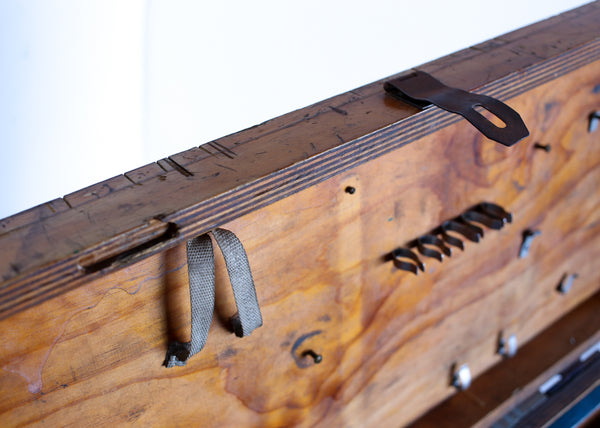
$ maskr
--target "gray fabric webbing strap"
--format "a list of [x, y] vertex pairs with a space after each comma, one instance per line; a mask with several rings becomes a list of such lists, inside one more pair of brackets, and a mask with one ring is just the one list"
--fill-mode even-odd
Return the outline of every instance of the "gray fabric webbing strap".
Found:
[[180, 342], [176, 341], [169, 343], [166, 358], [164, 363], [165, 367], [181, 366], [185, 365], [188, 358], [201, 350], [206, 342], [213, 315], [215, 298], [215, 280], [213, 247], [209, 234], [204, 234], [187, 242], [187, 257], [191, 307], [191, 342]]
[[246, 253], [239, 239], [230, 231], [223, 229], [216, 229], [211, 232], [216, 240], [224, 257], [227, 269], [230, 279], [238, 312], [232, 319], [235, 334], [240, 337], [247, 336], [255, 329], [262, 326], [262, 318], [258, 302], [254, 283]]
[[[191, 342], [180, 342], [174, 341], [169, 344], [164, 364], [166, 367], [183, 366], [191, 356], [202, 350], [206, 342], [213, 316], [215, 297], [215, 279], [213, 246], [209, 234], [204, 234], [187, 242], [188, 274], [189, 278], [191, 309]], [[224, 229], [216, 229], [212, 232], [223, 254], [232, 286], [238, 312], [232, 319], [235, 334], [241, 337], [249, 335], [254, 329], [262, 325], [262, 318], [259, 307], [255, 288], [246, 253], [241, 243], [233, 233]]]

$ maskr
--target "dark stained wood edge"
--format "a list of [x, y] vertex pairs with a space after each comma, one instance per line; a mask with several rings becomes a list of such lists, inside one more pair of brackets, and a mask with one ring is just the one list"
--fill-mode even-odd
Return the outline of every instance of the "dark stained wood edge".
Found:
[[450, 422], [455, 427], [489, 426], [502, 415], [534, 393], [543, 383], [578, 359], [581, 354], [600, 340], [600, 293], [596, 293], [566, 315], [558, 320], [519, 349], [515, 357], [501, 361], [475, 379], [468, 390], [456, 394], [434, 408], [412, 424], [410, 428], [421, 428], [445, 426]]
[[[25, 250], [0, 259], [0, 319], [4, 318], [83, 284], [99, 276], [132, 263], [297, 192], [412, 142], [459, 120], [457, 116], [435, 109], [422, 112], [396, 105], [397, 116], [387, 123], [346, 141], [330, 128], [327, 137], [338, 136], [338, 141], [329, 141], [311, 155], [305, 152], [278, 158], [279, 164], [262, 165], [255, 175], [240, 177], [234, 175], [224, 183], [218, 181], [219, 170], [212, 175], [200, 176], [208, 160], [218, 159], [254, 162], [258, 160], [238, 157], [239, 148], [258, 143], [268, 136], [304, 130], [314, 118], [327, 122], [327, 117], [343, 116], [345, 109], [374, 97], [384, 98], [381, 81], [281, 117], [258, 126], [170, 157], [109, 180], [118, 184], [111, 187], [104, 182], [66, 196], [64, 204], [78, 203], [77, 207], [54, 213], [46, 209], [38, 214], [27, 211], [27, 220], [10, 220], [16, 216], [0, 221], [1, 228], [10, 231], [0, 235], [0, 251], [19, 247], [24, 239], [40, 240], [41, 245], [32, 244]], [[600, 30], [596, 24], [600, 18], [600, 9], [597, 2], [480, 45], [418, 68], [435, 72], [437, 77], [450, 84], [453, 75], [467, 81], [456, 81], [454, 85], [506, 100], [594, 61], [600, 59]], [[158, 219], [176, 226], [178, 232], [142, 251], [119, 258], [104, 269], [88, 273], [78, 267], [81, 259], [90, 255], [95, 248], [129, 230], [153, 220]], [[71, 224], [81, 231], [78, 242], [69, 243], [67, 237], [56, 245], [56, 251], [51, 254], [35, 252], [35, 248], [51, 247], [48, 230], [68, 230]], [[100, 205], [114, 206], [114, 217], [103, 219], [104, 228], [115, 233], [101, 233], [90, 216]], [[167, 202], [162, 206], [154, 201], [175, 191], [181, 194], [176, 206]], [[138, 210], [122, 210], [123, 201], [150, 201]], [[570, 42], [559, 46], [566, 33]], [[556, 48], [548, 52], [548, 43]], [[489, 72], [481, 72], [483, 63]], [[232, 169], [226, 165], [214, 163], [220, 167]], [[575, 37], [570, 33], [578, 28]], [[274, 149], [282, 153], [278, 144]]]
[[[108, 193], [136, 184], [140, 184], [167, 171], [175, 170], [169, 165], [169, 161], [183, 166], [191, 161], [196, 162], [219, 153], [229, 155], [234, 152], [218, 141], [239, 140], [236, 144], [244, 144], [257, 138], [251, 131], [261, 128], [261, 136], [291, 126], [297, 126], [307, 119], [314, 118], [322, 114], [324, 110], [345, 111], [339, 107], [352, 102], [356, 102], [365, 94], [371, 94], [373, 86], [380, 86], [380, 81], [346, 94], [329, 99], [293, 113], [287, 114], [235, 134], [177, 154], [85, 188], [65, 196], [61, 204], [68, 208], [72, 208], [100, 198]], [[519, 41], [518, 46], [510, 46], [510, 54], [518, 58], [520, 52], [531, 55], [534, 50], [536, 59], [546, 59], [550, 56], [540, 56], [540, 45], [531, 45], [531, 35], [550, 27], [557, 31], [556, 25], [564, 24], [563, 20], [567, 17], [572, 19], [587, 14], [600, 7], [596, 2], [582, 7], [477, 45], [420, 66], [419, 69], [436, 74], [444, 73], [444, 81], [449, 84], [461, 73], [445, 73], [447, 69], [452, 69], [456, 64], [475, 59], [480, 62], [483, 54], [499, 55], [498, 51], [509, 43]], [[0, 235], [48, 217], [56, 213], [51, 204], [57, 204], [58, 199], [0, 220]], [[457, 86], [472, 90], [499, 77], [503, 73], [493, 70], [488, 75], [479, 77], [479, 84], [475, 75], [469, 75], [470, 82], [453, 82]], [[557, 41], [562, 43], [561, 50], [555, 47], [556, 55], [575, 46], [579, 40], [576, 38], [567, 46], [562, 39]], [[338, 105], [344, 96], [355, 93], [355, 96]], [[582, 36], [586, 33], [581, 30], [579, 20], [576, 20], [577, 30]], [[502, 60], [510, 63], [512, 59], [508, 56]], [[530, 44], [523, 43], [526, 39]]]

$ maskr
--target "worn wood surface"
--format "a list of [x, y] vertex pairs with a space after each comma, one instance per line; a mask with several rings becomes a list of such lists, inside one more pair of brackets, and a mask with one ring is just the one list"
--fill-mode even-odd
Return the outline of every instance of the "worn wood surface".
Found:
[[[457, 117], [434, 109], [420, 113], [385, 96], [380, 81], [241, 132], [172, 156], [0, 221], [0, 318], [9, 316], [156, 253], [173, 247], [191, 237], [237, 218], [399, 148], [456, 121]], [[600, 4], [596, 2], [554, 18], [500, 37], [421, 67], [447, 84], [470, 90], [474, 89], [502, 99], [508, 99], [596, 60], [600, 55]], [[95, 252], [108, 253], [103, 244], [109, 242], [130, 242], [122, 248], [125, 255], [112, 257], [110, 265], [82, 266], [82, 260], [96, 259]], [[170, 231], [159, 239], [138, 234], [134, 241], [129, 234], [134, 230], [154, 230], [151, 223], [162, 220]], [[143, 251], [129, 252], [138, 245]], [[118, 248], [113, 246], [108, 252], [118, 252]]]
[[541, 385], [579, 359], [582, 354], [600, 341], [600, 293], [596, 293], [582, 304], [553, 324], [520, 349], [517, 355], [494, 366], [476, 379], [467, 391], [456, 394], [413, 423], [410, 428], [433, 428], [447, 425], [450, 420], [453, 427], [488, 427], [501, 418], [519, 404], [536, 392]]
[[[108, 274], [104, 271], [91, 282], [19, 311], [0, 321], [0, 420], [2, 426], [107, 424], [235, 426], [402, 426], [454, 392], [449, 385], [452, 365], [467, 362], [476, 376], [501, 359], [496, 353], [499, 332], [515, 333], [522, 344], [598, 290], [600, 281], [596, 260], [600, 257], [599, 233], [600, 133], [588, 133], [588, 114], [600, 106], [600, 62], [595, 61], [510, 99], [509, 104], [521, 113], [532, 135], [510, 149], [485, 139], [465, 121], [456, 122], [385, 154], [223, 224], [244, 242], [253, 271], [265, 325], [241, 340], [232, 334], [224, 322], [235, 310], [221, 259], [217, 259], [217, 310], [206, 348], [184, 367], [162, 368], [168, 338], [186, 339], [189, 332], [189, 310], [184, 247], [180, 243]], [[466, 249], [441, 263], [427, 258], [427, 273], [417, 276], [395, 269], [384, 255], [481, 201], [497, 202], [515, 215], [513, 223], [498, 231], [488, 230], [480, 244], [466, 242]], [[527, 258], [517, 258], [524, 229], [541, 229]], [[555, 292], [564, 272], [580, 275], [567, 295]], [[300, 354], [309, 348], [324, 356], [318, 365]], [[552, 145], [551, 153], [533, 148], [536, 142]], [[147, 225], [153, 232], [161, 233], [160, 221]], [[192, 164], [184, 166], [196, 176], [200, 173]], [[179, 172], [173, 171], [178, 180], [187, 179]], [[352, 194], [344, 191], [349, 185], [357, 190]]]

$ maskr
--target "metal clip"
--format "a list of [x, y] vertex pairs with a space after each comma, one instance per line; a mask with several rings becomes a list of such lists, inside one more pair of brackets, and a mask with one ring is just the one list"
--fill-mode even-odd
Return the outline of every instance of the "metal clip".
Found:
[[[392, 252], [392, 256], [394, 261], [394, 265], [399, 269], [414, 273], [416, 276], [418, 273], [418, 268], [425, 273], [425, 265], [414, 252], [406, 248], [397, 248]], [[406, 258], [411, 260], [415, 262], [415, 264], [402, 260], [402, 258]]]
[[[470, 224], [462, 223], [454, 220], [450, 220], [445, 222], [441, 226], [442, 234], [446, 240], [447, 236], [451, 236], [446, 233], [449, 231], [453, 231], [458, 233], [462, 235], [467, 239], [473, 242], [478, 243], [483, 236], [483, 230], [476, 226]], [[447, 241], [449, 244], [454, 245], [449, 241]]]
[[414, 250], [416, 248], [421, 255], [443, 261], [444, 256], [452, 257], [452, 249], [448, 246], [453, 246], [464, 250], [465, 246], [463, 241], [449, 232], [454, 232], [473, 242], [479, 242], [484, 234], [484, 229], [470, 222], [475, 222], [494, 229], [500, 229], [507, 223], [512, 222], [512, 215], [499, 205], [489, 202], [482, 202], [456, 218], [446, 221], [436, 228], [416, 239], [406, 244], [405, 248], [401, 247], [385, 255], [384, 259], [388, 261], [393, 260], [395, 265], [398, 269], [410, 272], [417, 275], [419, 270], [425, 272], [425, 267]]
[[507, 212], [504, 208], [496, 204], [488, 202], [482, 202], [475, 208], [485, 214], [491, 217], [499, 219], [503, 224], [508, 223], [512, 223], [512, 214]]
[[[427, 73], [415, 69], [415, 72], [389, 81], [384, 84], [384, 89], [393, 97], [408, 103], [420, 109], [428, 108], [433, 104], [447, 111], [461, 115], [487, 137], [506, 146], [512, 146], [530, 134], [519, 114], [514, 110], [500, 101], [488, 96], [468, 92], [460, 89], [448, 87]], [[481, 106], [500, 119], [506, 126], [501, 128], [494, 124], [473, 108]]]
[[[477, 235], [481, 238], [485, 237], [484, 236], [484, 230], [480, 227], [469, 222], [462, 216], [460, 216], [456, 219], [461, 223], [459, 224], [463, 225], [472, 231], [472, 233], [478, 234]], [[477, 242], [479, 241], [474, 241]]]
[[[434, 235], [428, 234], [419, 237], [416, 241], [416, 245], [418, 249], [421, 254], [427, 257], [435, 258], [440, 261], [443, 261], [444, 254], [449, 257], [451, 256], [451, 249], [445, 245], [443, 240]], [[437, 247], [441, 250], [441, 252], [427, 247], [426, 248], [425, 244], [435, 245]]]
[[495, 230], [500, 230], [504, 225], [504, 220], [493, 217], [474, 210], [470, 210], [461, 215], [461, 217], [464, 221], [468, 223], [472, 221], [478, 223]]
[[464, 251], [464, 245], [463, 241], [456, 237], [448, 233], [451, 229], [452, 230], [456, 231], [446, 224], [450, 222], [446, 222], [441, 225], [439, 229], [439, 233], [442, 237], [444, 241], [450, 245], [457, 247]]

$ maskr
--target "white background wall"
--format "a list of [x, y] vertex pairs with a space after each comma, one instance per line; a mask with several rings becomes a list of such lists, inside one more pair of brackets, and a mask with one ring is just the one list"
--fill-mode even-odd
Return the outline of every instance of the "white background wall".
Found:
[[167, 156], [384, 77], [586, 3], [574, 0], [513, 0], [493, 1], [461, 0], [395, 1], [305, 0], [301, 2], [256, 0], [209, 2], [186, 0], [0, 0], [0, 218]]

